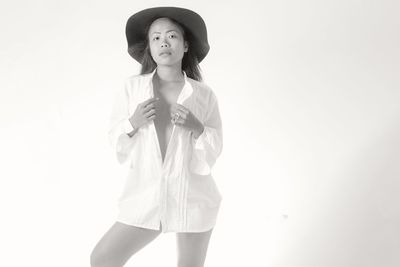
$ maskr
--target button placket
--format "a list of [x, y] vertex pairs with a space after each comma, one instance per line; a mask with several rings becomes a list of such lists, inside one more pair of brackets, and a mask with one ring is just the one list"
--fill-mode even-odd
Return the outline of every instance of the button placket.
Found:
[[[161, 177], [160, 186], [160, 221], [163, 231], [167, 231], [168, 227], [167, 223], [168, 219], [167, 217], [168, 189], [168, 173], [166, 167], [170, 161], [169, 156], [171, 152], [171, 146], [175, 133], [176, 126], [174, 123], [170, 138], [167, 145], [164, 161], [163, 162], [162, 157], [160, 145], [154, 122], [155, 121], [151, 121], [151, 126], [153, 134], [153, 138], [155, 141], [157, 147], [156, 150], [158, 151], [157, 155], [160, 168]], [[177, 99], [177, 103], [182, 105], [185, 100], [191, 95], [192, 89], [188, 83], [186, 79], [186, 73], [185, 76], [185, 83]], [[154, 97], [154, 89], [153, 84], [151, 79], [149, 86], [149, 93], [150, 97]], [[176, 195], [180, 192], [175, 192]], [[155, 72], [154, 70], [153, 76]]]

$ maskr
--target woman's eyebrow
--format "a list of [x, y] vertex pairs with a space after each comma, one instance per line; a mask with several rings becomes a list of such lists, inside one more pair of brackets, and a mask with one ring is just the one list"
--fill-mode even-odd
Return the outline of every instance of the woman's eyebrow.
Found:
[[[172, 31], [177, 32], [176, 30], [169, 30], [167, 31], [165, 32], [167, 33]], [[154, 32], [151, 34], [162, 33], [160, 32]]]

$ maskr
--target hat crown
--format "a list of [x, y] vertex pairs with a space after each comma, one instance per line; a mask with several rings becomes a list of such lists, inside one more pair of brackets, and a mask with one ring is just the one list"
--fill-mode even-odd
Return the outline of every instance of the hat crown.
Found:
[[192, 38], [192, 47], [188, 49], [193, 49], [194, 53], [199, 63], [205, 58], [208, 53], [210, 48], [207, 36], [207, 29], [204, 21], [199, 14], [191, 10], [178, 7], [156, 7], [145, 9], [134, 14], [128, 19], [126, 26], [126, 34], [128, 45], [128, 52], [134, 59], [140, 63], [142, 62], [145, 47], [136, 45], [141, 43], [144, 44], [147, 37], [147, 33], [146, 30], [151, 23], [158, 18], [165, 17], [172, 19], [183, 25], [187, 31], [189, 31]]

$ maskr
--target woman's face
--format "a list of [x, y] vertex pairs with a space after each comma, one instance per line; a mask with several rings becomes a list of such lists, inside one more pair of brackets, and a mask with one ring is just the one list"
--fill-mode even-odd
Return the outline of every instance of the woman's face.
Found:
[[167, 18], [159, 18], [152, 23], [148, 33], [150, 52], [153, 59], [158, 65], [179, 65], [179, 69], [181, 67], [181, 63], [184, 53], [188, 51], [188, 47], [187, 43], [183, 38], [183, 34], [180, 28]]

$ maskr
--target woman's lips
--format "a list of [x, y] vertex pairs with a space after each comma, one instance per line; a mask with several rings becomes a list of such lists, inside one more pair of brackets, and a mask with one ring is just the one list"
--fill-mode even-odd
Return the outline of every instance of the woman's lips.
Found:
[[161, 56], [168, 56], [172, 54], [169, 52], [164, 52], [159, 55]]

